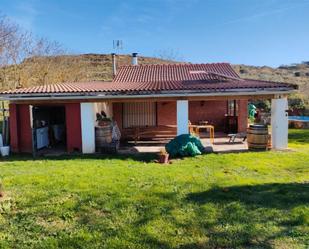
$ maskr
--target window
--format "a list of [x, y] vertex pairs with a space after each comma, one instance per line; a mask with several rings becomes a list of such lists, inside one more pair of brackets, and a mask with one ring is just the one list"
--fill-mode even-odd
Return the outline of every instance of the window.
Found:
[[228, 100], [227, 103], [227, 112], [228, 116], [238, 116], [238, 102], [235, 100]]
[[141, 102], [137, 103], [124, 103], [123, 106], [123, 126], [124, 128], [135, 127], [152, 126], [156, 126], [156, 103], [154, 102]]

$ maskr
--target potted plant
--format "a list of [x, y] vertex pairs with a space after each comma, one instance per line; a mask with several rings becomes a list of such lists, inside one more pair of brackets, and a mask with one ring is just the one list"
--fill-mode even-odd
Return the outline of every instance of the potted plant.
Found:
[[159, 153], [159, 163], [166, 164], [169, 162], [169, 155], [165, 149], [166, 148], [162, 149], [161, 149]]
[[101, 113], [97, 113], [96, 116], [96, 121], [97, 121], [99, 126], [106, 126], [111, 125], [112, 120], [106, 116], [105, 112], [102, 111]]

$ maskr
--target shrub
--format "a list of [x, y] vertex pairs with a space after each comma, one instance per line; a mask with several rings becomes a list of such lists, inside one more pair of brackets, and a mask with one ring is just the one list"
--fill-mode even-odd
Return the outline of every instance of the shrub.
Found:
[[271, 108], [271, 102], [268, 100], [255, 100], [257, 101], [253, 101], [253, 104], [260, 110], [262, 110], [266, 112], [270, 112]]
[[239, 70], [240, 74], [244, 74], [248, 73], [248, 70], [244, 69], [241, 69]]
[[301, 98], [290, 98], [288, 101], [289, 106], [289, 110], [304, 110], [305, 108], [305, 104], [303, 99]]

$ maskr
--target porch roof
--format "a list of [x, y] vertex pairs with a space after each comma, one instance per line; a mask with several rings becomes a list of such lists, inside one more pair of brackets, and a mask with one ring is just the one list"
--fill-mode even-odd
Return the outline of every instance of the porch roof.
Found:
[[100, 96], [104, 97], [111, 96], [120, 96], [124, 98], [129, 95], [145, 96], [154, 95], [160, 95], [165, 96], [171, 94], [176, 94], [180, 96], [185, 96], [203, 94], [215, 95], [228, 93], [238, 95], [245, 93], [266, 94], [276, 92], [288, 93], [297, 89], [297, 85], [285, 83], [247, 79], [241, 79], [228, 63], [217, 63], [215, 64], [187, 64], [165, 65], [155, 65], [125, 66], [120, 68], [115, 78], [112, 82], [95, 81], [93, 82], [83, 82], [63, 83], [41, 86], [36, 86], [5, 91], [1, 93], [2, 97], [10, 99], [23, 97], [34, 98], [45, 96], [94, 96]]

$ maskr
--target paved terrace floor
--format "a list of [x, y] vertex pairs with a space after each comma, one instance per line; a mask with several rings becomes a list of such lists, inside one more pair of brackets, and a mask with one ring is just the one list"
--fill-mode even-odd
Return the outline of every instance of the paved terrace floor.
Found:
[[[234, 143], [229, 143], [229, 139], [226, 134], [222, 133], [216, 133], [215, 136], [214, 144], [210, 144], [210, 139], [204, 136], [202, 136], [201, 140], [203, 144], [208, 152], [224, 153], [233, 152], [242, 152], [248, 150], [247, 143], [242, 141], [242, 139], [236, 138]], [[160, 150], [164, 148], [165, 144], [169, 142], [169, 140], [160, 140], [156, 141], [138, 141], [136, 146], [133, 141], [130, 141], [126, 144], [121, 146], [119, 150], [119, 154], [142, 153], [156, 153], [160, 151]]]
[[[211, 152], [219, 153], [240, 152], [247, 151], [247, 142], [243, 142], [242, 139], [236, 139], [234, 143], [228, 143], [229, 140], [226, 134], [222, 133], [216, 133], [215, 136], [214, 144], [211, 144], [209, 139], [206, 134], [201, 133], [201, 137], [202, 136], [201, 140], [206, 149], [206, 151]], [[169, 139], [164, 140], [160, 139], [159, 140], [149, 141], [138, 141], [136, 145], [131, 141], [121, 145], [118, 152], [120, 154], [125, 154], [146, 153], [157, 153], [166, 146], [164, 145], [170, 141]], [[37, 154], [39, 156], [59, 156], [67, 154], [66, 150], [64, 146], [57, 146], [54, 148], [45, 148], [38, 151]]]

